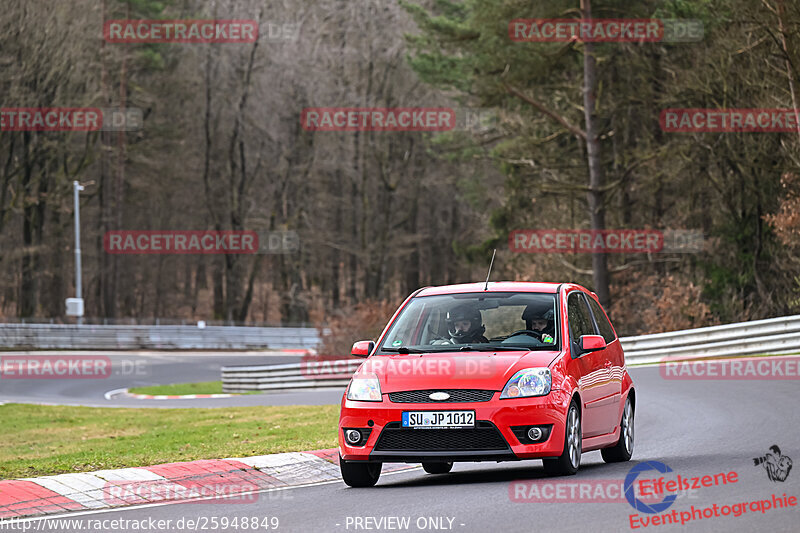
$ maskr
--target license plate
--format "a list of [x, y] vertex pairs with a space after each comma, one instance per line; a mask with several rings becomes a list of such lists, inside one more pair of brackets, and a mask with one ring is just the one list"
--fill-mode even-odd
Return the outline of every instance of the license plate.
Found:
[[475, 426], [475, 411], [412, 411], [402, 413], [402, 427], [411, 428], [462, 428]]

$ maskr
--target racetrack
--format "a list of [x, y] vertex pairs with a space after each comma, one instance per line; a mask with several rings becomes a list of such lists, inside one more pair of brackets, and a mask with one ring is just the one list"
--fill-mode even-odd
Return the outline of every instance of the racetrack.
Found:
[[[224, 501], [157, 505], [69, 514], [89, 530], [93, 520], [173, 520], [161, 531], [179, 531], [176, 525], [180, 519], [278, 517], [278, 531], [436, 531], [426, 517], [443, 517], [443, 529], [459, 531], [630, 531], [629, 516], [636, 512], [627, 502], [589, 503], [562, 500], [557, 503], [513, 502], [510, 497], [510, 485], [517, 480], [555, 481], [545, 477], [539, 461], [512, 463], [458, 463], [451, 474], [429, 475], [418, 469], [383, 476], [374, 489], [351, 489], [340, 482], [260, 493], [253, 503], [228, 504]], [[792, 471], [785, 482], [770, 482], [763, 467], [753, 465], [753, 458], [764, 455], [773, 444], [779, 445], [784, 455], [798, 458], [798, 389], [795, 380], [701, 381], [664, 380], [656, 367], [630, 369], [637, 389], [636, 440], [633, 462], [605, 465], [598, 451], [584, 454], [579, 475], [555, 480], [590, 482], [605, 479], [623, 481], [631, 466], [643, 461], [662, 461], [683, 477], [734, 471], [739, 475], [736, 483], [693, 490], [677, 500], [667, 512], [761, 500], [775, 495], [800, 496], [800, 472]], [[797, 531], [798, 507], [700, 519], [684, 526], [664, 525], [638, 529], [665, 531], [691, 530], [702, 531]], [[376, 528], [374, 522], [361, 522], [357, 529], [355, 517], [410, 517], [408, 528]], [[51, 518], [39, 521], [44, 531], [80, 531], [78, 524], [70, 527]], [[113, 531], [141, 531], [145, 529], [128, 527]], [[322, 399], [320, 391], [306, 396]], [[225, 531], [220, 525], [210, 530]], [[227, 531], [244, 530], [240, 526]]]
[[112, 369], [110, 375], [97, 378], [79, 379], [10, 379], [5, 376], [0, 381], [0, 402], [13, 403], [33, 403], [103, 407], [138, 407], [159, 408], [182, 407], [218, 407], [268, 405], [313, 405], [337, 403], [341, 397], [341, 390], [322, 390], [310, 395], [304, 392], [281, 392], [210, 399], [145, 400], [131, 398], [117, 393], [106, 397], [107, 393], [130, 387], [163, 384], [220, 381], [220, 367], [228, 365], [267, 364], [295, 363], [300, 361], [300, 355], [287, 355], [280, 352], [156, 352], [150, 351], [128, 352], [99, 352], [95, 353], [58, 351], [54, 352], [4, 352], [1, 357], [11, 357], [22, 354], [38, 357], [54, 355], [60, 358], [78, 358], [84, 355], [109, 357]]

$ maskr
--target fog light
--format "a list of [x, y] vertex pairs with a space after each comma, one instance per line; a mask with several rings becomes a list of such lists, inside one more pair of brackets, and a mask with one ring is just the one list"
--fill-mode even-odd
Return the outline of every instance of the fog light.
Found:
[[345, 436], [347, 441], [351, 444], [358, 444], [361, 439], [361, 435], [360, 431], [354, 429], [350, 429], [345, 432]]
[[528, 429], [527, 434], [528, 438], [533, 441], [538, 441], [542, 436], [542, 430], [538, 427], [535, 427], [535, 426]]

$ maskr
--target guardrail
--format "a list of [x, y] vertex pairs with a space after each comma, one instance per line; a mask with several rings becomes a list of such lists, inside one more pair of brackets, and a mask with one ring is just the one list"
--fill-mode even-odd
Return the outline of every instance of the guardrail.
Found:
[[244, 392], [262, 390], [279, 390], [346, 386], [352, 375], [365, 360], [360, 358], [315, 362], [306, 362], [275, 365], [259, 365], [222, 367], [222, 374], [223, 392]]
[[628, 364], [640, 364], [657, 362], [665, 358], [676, 359], [690, 359], [704, 357], [721, 357], [763, 354], [783, 354], [800, 352], [800, 315], [784, 317], [671, 332], [624, 338], [620, 339]]
[[[681, 360], [708, 357], [724, 357], [746, 355], [800, 353], [800, 315], [632, 337], [620, 338], [627, 364], [643, 364], [657, 362], [664, 359]], [[352, 358], [340, 360], [273, 365], [242, 366], [222, 367], [223, 392], [244, 392], [258, 390], [279, 390], [346, 386], [352, 375], [364, 360]]]
[[24, 349], [29, 350], [52, 349], [128, 350], [143, 349], [187, 349], [210, 350], [315, 349], [320, 340], [317, 328], [279, 327], [192, 326], [118, 325], [13, 324], [0, 324], [0, 346], [4, 349]]

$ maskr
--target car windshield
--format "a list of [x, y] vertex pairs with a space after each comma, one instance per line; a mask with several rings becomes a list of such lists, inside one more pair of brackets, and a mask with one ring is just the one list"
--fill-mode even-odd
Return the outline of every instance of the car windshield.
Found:
[[377, 353], [412, 353], [459, 350], [510, 350], [514, 349], [541, 350], [557, 349], [559, 345], [555, 294], [537, 293], [501, 293], [484, 292], [476, 293], [428, 296], [413, 298], [400, 314], [383, 340]]

